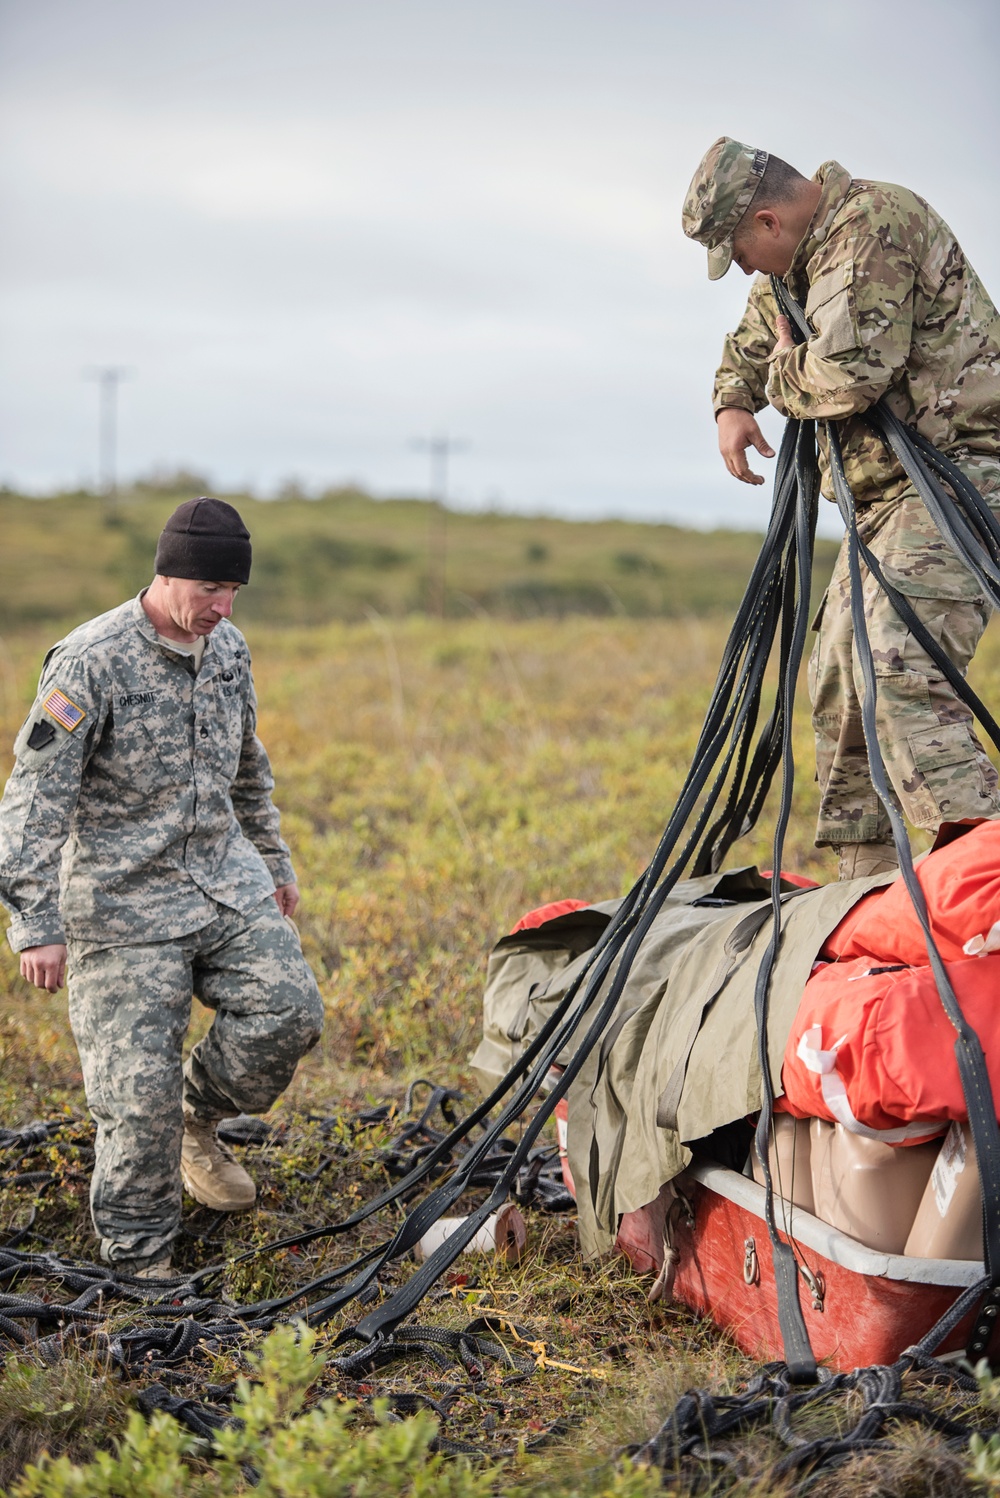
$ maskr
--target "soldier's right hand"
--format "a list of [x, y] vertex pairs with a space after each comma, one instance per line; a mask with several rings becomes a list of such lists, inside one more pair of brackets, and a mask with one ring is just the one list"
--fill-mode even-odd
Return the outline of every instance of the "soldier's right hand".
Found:
[[24, 949], [20, 954], [20, 970], [22, 977], [35, 986], [52, 993], [57, 991], [64, 985], [67, 951], [65, 944], [48, 944]]
[[774, 450], [768, 445], [753, 414], [740, 407], [724, 407], [717, 413], [717, 421], [719, 448], [728, 471], [739, 480], [755, 485], [764, 484], [764, 478], [751, 470], [746, 460], [746, 448], [753, 446], [763, 457], [774, 457]]

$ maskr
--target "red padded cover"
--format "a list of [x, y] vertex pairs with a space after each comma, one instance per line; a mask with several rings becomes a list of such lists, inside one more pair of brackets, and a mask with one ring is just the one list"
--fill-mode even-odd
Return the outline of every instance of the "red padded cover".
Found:
[[568, 914], [587, 907], [592, 902], [576, 899], [567, 899], [553, 902], [537, 908], [523, 915], [511, 931], [512, 935], [520, 931], [536, 928], [562, 915]]
[[[934, 938], [945, 961], [962, 960], [964, 943], [978, 935], [986, 935], [1000, 916], [1000, 820], [984, 821], [932, 853], [915, 869], [927, 902]], [[828, 960], [872, 955], [881, 962], [924, 966], [928, 960], [925, 940], [903, 880], [898, 877], [893, 883], [864, 897], [846, 916], [825, 943], [820, 955]]]

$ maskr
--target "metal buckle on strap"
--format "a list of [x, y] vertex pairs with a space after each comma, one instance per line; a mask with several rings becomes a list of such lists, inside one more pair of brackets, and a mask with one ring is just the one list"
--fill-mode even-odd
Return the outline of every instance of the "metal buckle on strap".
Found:
[[984, 1357], [997, 1325], [997, 1319], [1000, 1314], [1000, 1285], [994, 1285], [987, 1293], [980, 1306], [966, 1350], [967, 1359], [973, 1363]]

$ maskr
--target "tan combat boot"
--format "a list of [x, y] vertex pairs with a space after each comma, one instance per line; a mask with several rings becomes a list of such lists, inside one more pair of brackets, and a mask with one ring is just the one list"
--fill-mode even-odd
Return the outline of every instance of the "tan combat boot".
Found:
[[898, 869], [899, 866], [895, 848], [892, 844], [870, 843], [841, 844], [838, 855], [838, 880], [843, 881], [857, 879]]
[[172, 1280], [177, 1278], [172, 1268], [170, 1255], [154, 1260], [120, 1260], [115, 1262], [112, 1267], [119, 1276], [143, 1280]]
[[227, 1148], [216, 1137], [217, 1122], [212, 1120], [203, 1120], [185, 1113], [180, 1176], [187, 1191], [200, 1204], [218, 1211], [238, 1211], [250, 1208], [255, 1203], [256, 1189], [253, 1181]]
[[169, 1257], [153, 1263], [136, 1270], [133, 1277], [137, 1279], [148, 1280], [171, 1280], [177, 1277], [172, 1267], [171, 1260]]

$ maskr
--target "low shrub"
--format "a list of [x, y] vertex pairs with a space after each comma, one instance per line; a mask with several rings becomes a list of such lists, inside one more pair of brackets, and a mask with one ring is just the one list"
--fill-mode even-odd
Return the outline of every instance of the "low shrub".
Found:
[[[161, 1411], [148, 1418], [133, 1412], [113, 1451], [98, 1451], [93, 1460], [79, 1466], [68, 1456], [42, 1457], [11, 1490], [11, 1498], [172, 1498], [224, 1498], [253, 1491], [260, 1498], [484, 1498], [500, 1490], [525, 1495], [528, 1490], [504, 1483], [507, 1467], [493, 1463], [472, 1464], [467, 1457], [445, 1457], [433, 1449], [439, 1425], [423, 1411], [404, 1419], [394, 1416], [385, 1400], [374, 1402], [370, 1424], [363, 1423], [357, 1404], [329, 1397], [307, 1409], [310, 1392], [323, 1373], [326, 1357], [316, 1352], [316, 1335], [301, 1324], [277, 1328], [265, 1341], [254, 1366], [256, 1380], [238, 1379], [231, 1426], [220, 1431], [210, 1444]], [[658, 1474], [625, 1467], [588, 1490], [595, 1498], [649, 1498], [662, 1491]], [[557, 1490], [531, 1483], [532, 1498], [545, 1498]]]

